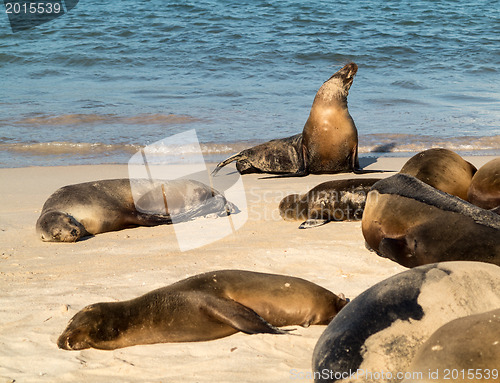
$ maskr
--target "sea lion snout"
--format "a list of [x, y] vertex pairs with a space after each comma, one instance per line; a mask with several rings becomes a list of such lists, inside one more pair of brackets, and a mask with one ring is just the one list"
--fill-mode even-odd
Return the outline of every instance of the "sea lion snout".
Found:
[[358, 69], [358, 65], [353, 62], [347, 64], [341, 69], [333, 75], [332, 75], [328, 81], [335, 78], [340, 79], [344, 82], [343, 83], [344, 87], [349, 88], [351, 86]]
[[57, 344], [60, 349], [67, 350], [81, 350], [90, 348], [90, 345], [84, 340], [86, 337], [80, 330], [77, 329], [69, 331], [65, 331], [58, 339]]
[[50, 211], [40, 216], [37, 222], [36, 228], [41, 240], [47, 242], [76, 242], [85, 232], [83, 226], [71, 216], [65, 213], [57, 211]]

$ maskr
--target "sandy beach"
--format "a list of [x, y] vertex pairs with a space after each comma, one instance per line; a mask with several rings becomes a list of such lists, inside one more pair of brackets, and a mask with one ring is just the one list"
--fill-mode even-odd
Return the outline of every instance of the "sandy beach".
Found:
[[[238, 231], [213, 243], [187, 251], [180, 251], [173, 226], [142, 227], [100, 234], [76, 243], [44, 243], [36, 237], [35, 224], [45, 200], [61, 186], [93, 180], [128, 177], [126, 165], [83, 165], [79, 166], [13, 168], [0, 169], [0, 286], [0, 382], [187, 382], [279, 382], [292, 381], [309, 382], [313, 349], [325, 326], [297, 327], [292, 335], [246, 335], [242, 333], [210, 342], [196, 343], [143, 345], [108, 351], [93, 350], [67, 351], [57, 349], [56, 340], [74, 314], [88, 304], [106, 301], [127, 300], [193, 275], [218, 269], [239, 269], [290, 275], [303, 278], [352, 299], [370, 286], [405, 269], [393, 262], [379, 257], [365, 248], [360, 222], [337, 222], [307, 230], [298, 230], [299, 222], [286, 222], [281, 219], [277, 208], [280, 200], [289, 193], [302, 193], [327, 180], [360, 177], [386, 177], [395, 173], [366, 174], [313, 175], [301, 178], [262, 179], [260, 174], [242, 176], [248, 204], [248, 220]], [[365, 158], [366, 169], [398, 171], [408, 158]], [[478, 168], [494, 157], [464, 157]]]

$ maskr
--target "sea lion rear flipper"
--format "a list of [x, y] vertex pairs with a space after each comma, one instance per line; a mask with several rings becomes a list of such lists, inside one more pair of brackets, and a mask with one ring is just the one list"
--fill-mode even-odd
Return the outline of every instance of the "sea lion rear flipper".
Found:
[[166, 214], [167, 215], [157, 214], [152, 214], [146, 213], [138, 212], [134, 215], [138, 222], [133, 222], [133, 224], [137, 224], [143, 226], [154, 226], [166, 224], [171, 224], [172, 222], [170, 215]]
[[357, 167], [359, 168], [355, 168], [351, 171], [355, 174], [364, 174], [377, 173], [394, 172], [393, 170], [365, 170], [361, 168]]
[[208, 216], [212, 214], [215, 214], [219, 216], [226, 216], [232, 213], [230, 211], [236, 211], [235, 206], [224, 198], [222, 195], [215, 195], [202, 202], [198, 205], [190, 209], [176, 214], [172, 214], [172, 219], [174, 223], [185, 222], [197, 217]]
[[220, 169], [232, 162], [241, 159], [242, 155], [241, 152], [238, 153], [231, 156], [225, 160], [218, 163], [216, 167], [212, 172], [211, 175], [214, 176], [220, 171]]
[[305, 221], [299, 226], [299, 229], [307, 229], [315, 227], [321, 226], [331, 221], [328, 219], [309, 219]]
[[235, 301], [223, 299], [205, 300], [206, 305], [204, 308], [211, 317], [232, 327], [247, 334], [267, 333], [274, 334], [285, 334], [293, 330], [282, 330], [272, 325], [260, 316], [254, 311], [247, 307]]

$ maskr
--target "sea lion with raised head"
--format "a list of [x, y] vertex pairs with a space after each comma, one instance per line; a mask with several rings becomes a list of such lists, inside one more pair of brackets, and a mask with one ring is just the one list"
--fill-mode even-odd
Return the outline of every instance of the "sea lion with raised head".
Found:
[[225, 337], [241, 331], [248, 334], [264, 333], [283, 334], [287, 332], [278, 328], [282, 326], [299, 325], [306, 327], [310, 325], [326, 325], [347, 304], [346, 300], [311, 282], [295, 277], [238, 270], [222, 270], [196, 275], [128, 301], [99, 303], [88, 306], [75, 315], [59, 338], [57, 343], [60, 348], [68, 350], [79, 350], [89, 348], [105, 349], [109, 350], [141, 344], [206, 341]]
[[[402, 272], [378, 283], [356, 297], [332, 320], [319, 339], [313, 353], [313, 370], [315, 382], [354, 382], [381, 383], [398, 382], [402, 380], [419, 347], [441, 326], [453, 319], [486, 312], [500, 307], [500, 267], [488, 263], [459, 261], [425, 265]], [[465, 350], [468, 345], [462, 345]]]
[[484, 382], [498, 381], [500, 374], [499, 368], [500, 358], [500, 308], [489, 312], [462, 317], [448, 322], [435, 331], [418, 350], [409, 368], [409, 378], [402, 382], [407, 383], [429, 383], [438, 381], [439, 377], [445, 380], [451, 380], [455, 383]]
[[[152, 226], [177, 222], [214, 213], [224, 215], [233, 209], [232, 205], [216, 190], [198, 181], [188, 180], [153, 181], [137, 179], [111, 179], [82, 183], [63, 187], [54, 192], [47, 200], [43, 206], [41, 214], [36, 223], [36, 230], [42, 241], [59, 242], [74, 242], [83, 237], [105, 232], [114, 231], [136, 226]], [[134, 188], [134, 193], [132, 193], [131, 182]]]
[[399, 172], [410, 175], [437, 189], [461, 198], [467, 201], [467, 190], [476, 171], [476, 167], [451, 150], [440, 148], [433, 148], [418, 153], [407, 161]]
[[282, 199], [279, 205], [280, 216], [285, 220], [300, 220], [305, 221], [298, 227], [302, 229], [314, 227], [322, 225], [332, 221], [347, 221], [360, 220], [364, 209], [367, 194], [375, 182], [381, 179], [367, 179], [359, 178], [357, 179], [334, 180], [322, 183], [313, 188], [303, 195], [295, 194], [289, 195]]
[[359, 171], [357, 129], [347, 107], [347, 96], [358, 68], [355, 63], [348, 63], [321, 86], [316, 95], [309, 116], [302, 133], [286, 138], [274, 140], [242, 151], [219, 163], [212, 174], [216, 174], [221, 168], [236, 160], [237, 169], [241, 174], [254, 173], [265, 173], [301, 176], [309, 174], [340, 173], [339, 172]]
[[488, 162], [479, 169], [473, 177], [467, 193], [467, 197], [470, 202], [484, 209], [492, 210], [499, 214], [500, 214], [500, 158], [496, 158]]
[[362, 220], [362, 231], [368, 246], [382, 256], [390, 259], [406, 267], [413, 267], [429, 263], [457, 260], [481, 261], [500, 265], [500, 215], [480, 208], [460, 198], [438, 190], [411, 176], [404, 174], [397, 174], [375, 183], [368, 194]]

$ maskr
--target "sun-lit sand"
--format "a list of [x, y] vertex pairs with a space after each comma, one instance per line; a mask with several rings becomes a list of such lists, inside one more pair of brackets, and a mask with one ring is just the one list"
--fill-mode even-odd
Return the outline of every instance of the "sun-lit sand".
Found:
[[[58, 349], [56, 340], [74, 314], [88, 304], [104, 301], [126, 300], [195, 274], [217, 269], [240, 269], [291, 275], [307, 279], [337, 293], [342, 293], [352, 299], [370, 286], [405, 269], [391, 261], [379, 257], [365, 248], [360, 222], [338, 222], [307, 230], [298, 230], [299, 222], [285, 222], [279, 217], [278, 203], [288, 193], [302, 193], [327, 180], [357, 177], [386, 177], [394, 173], [358, 175], [348, 174], [312, 176], [299, 178], [261, 179], [262, 175], [247, 175], [242, 177], [248, 205], [248, 220], [241, 228], [222, 239], [196, 249], [180, 252], [173, 226], [142, 227], [101, 234], [76, 243], [44, 243], [36, 237], [35, 224], [45, 200], [58, 188], [65, 185], [100, 179], [128, 177], [127, 167], [123, 165], [96, 165], [90, 166], [44, 167], [0, 169], [0, 341], [0, 382], [127, 382], [263, 382], [310, 381], [312, 351], [325, 326], [299, 327], [290, 335], [247, 335], [240, 333], [223, 339], [200, 343], [142, 345], [111, 351], [94, 350], [66, 351]], [[408, 158], [364, 159], [367, 169], [380, 169], [398, 171]], [[478, 168], [493, 157], [465, 157]]]

